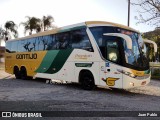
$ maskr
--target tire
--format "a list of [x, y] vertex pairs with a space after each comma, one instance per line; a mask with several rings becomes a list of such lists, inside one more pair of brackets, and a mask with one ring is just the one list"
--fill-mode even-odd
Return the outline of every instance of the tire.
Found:
[[21, 68], [20, 75], [21, 73], [21, 79], [26, 80], [27, 80], [28, 76], [27, 78], [27, 72], [25, 68], [23, 68], [25, 67]]
[[21, 75], [19, 70], [18, 67], [15, 67], [14, 70], [15, 78], [17, 79], [21, 79]]
[[81, 85], [83, 89], [87, 90], [91, 90], [95, 88], [95, 85], [93, 75], [89, 72], [86, 72], [82, 73], [82, 76], [80, 76]]

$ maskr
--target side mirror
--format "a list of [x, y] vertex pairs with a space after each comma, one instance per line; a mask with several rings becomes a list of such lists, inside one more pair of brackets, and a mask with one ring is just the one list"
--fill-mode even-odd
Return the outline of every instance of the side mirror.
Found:
[[143, 39], [144, 43], [146, 43], [153, 44], [154, 48], [154, 52], [157, 53], [157, 44], [153, 41], [147, 39]]
[[128, 49], [132, 49], [132, 39], [127, 35], [120, 33], [104, 33], [103, 35], [109, 36], [113, 36], [123, 38], [126, 42], [127, 43], [127, 47]]

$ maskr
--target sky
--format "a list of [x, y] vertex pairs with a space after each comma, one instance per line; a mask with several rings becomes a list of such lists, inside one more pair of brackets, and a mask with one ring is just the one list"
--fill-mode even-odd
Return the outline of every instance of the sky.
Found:
[[[19, 28], [18, 30], [20, 38], [24, 36], [24, 31], [23, 26], [19, 26], [20, 22], [24, 22], [27, 20], [24, 16], [28, 16], [32, 17], [33, 16], [41, 18], [45, 15], [52, 15], [54, 18], [55, 22], [54, 24], [59, 27], [69, 25], [86, 21], [95, 20], [106, 21], [127, 25], [128, 5], [128, 0], [0, 0], [0, 26], [4, 26], [5, 22], [11, 20], [15, 22], [18, 26]], [[140, 31], [141, 32], [145, 32], [149, 31], [154, 30], [154, 27], [146, 24], [135, 24], [138, 22], [135, 18], [138, 14], [137, 12], [138, 8], [131, 6], [131, 8], [130, 27]]]

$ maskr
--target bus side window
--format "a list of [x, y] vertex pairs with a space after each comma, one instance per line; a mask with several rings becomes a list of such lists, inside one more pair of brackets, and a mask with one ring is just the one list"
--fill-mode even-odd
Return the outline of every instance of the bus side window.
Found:
[[70, 48], [69, 44], [70, 40], [70, 36], [69, 32], [64, 32], [66, 33], [60, 33], [56, 35], [56, 43], [55, 48], [58, 49], [65, 49]]
[[18, 50], [16, 51], [21, 52], [27, 52], [27, 40], [19, 40], [17, 44], [18, 46]]
[[41, 51], [46, 50], [47, 42], [46, 36], [40, 36], [39, 38], [38, 36], [38, 41], [39, 51]]
[[18, 41], [12, 41], [11, 50], [12, 53], [14, 53], [18, 51], [17, 44]]
[[72, 31], [71, 35], [72, 47], [73, 48], [83, 49], [91, 52], [93, 51], [90, 41], [85, 29], [82, 29], [78, 30]]
[[21, 52], [22, 44], [21, 46], [21, 42], [22, 41], [18, 40], [18, 52]]
[[94, 37], [97, 42], [98, 45], [101, 46], [106, 45], [101, 42], [103, 42], [102, 38], [103, 36], [103, 27], [91, 27], [90, 29]]
[[6, 45], [6, 51], [7, 53], [11, 53], [11, 42], [7, 42]]
[[47, 48], [45, 49], [50, 50], [54, 50], [55, 48], [55, 43], [56, 45], [55, 39], [55, 35], [49, 35], [48, 37], [48, 41]]
[[29, 50], [29, 45], [31, 44], [29, 40], [22, 40], [21, 42], [22, 46], [22, 50], [20, 51], [24, 52], [28, 52]]
[[117, 41], [107, 41], [107, 46], [106, 44], [107, 52], [107, 60], [109, 60], [113, 62], [118, 63], [120, 62], [120, 55], [119, 50], [120, 52], [119, 48], [118, 43]]
[[36, 38], [31, 38], [29, 39], [28, 40], [28, 46], [27, 51], [29, 52], [38, 50], [36, 48], [37, 45], [36, 44]]

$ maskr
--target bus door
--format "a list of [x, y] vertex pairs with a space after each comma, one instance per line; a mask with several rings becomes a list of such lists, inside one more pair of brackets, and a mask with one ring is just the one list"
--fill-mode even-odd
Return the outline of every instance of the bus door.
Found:
[[108, 35], [106, 39], [106, 37], [102, 38], [105, 39], [105, 60], [106, 58], [104, 73], [103, 73], [105, 76], [103, 80], [102, 78], [102, 82], [105, 82], [106, 85], [110, 87], [122, 88], [122, 73], [118, 72], [118, 69], [122, 69], [122, 66], [120, 66], [122, 60], [121, 56], [122, 58], [121, 51], [121, 41], [119, 40], [115, 37], [108, 37]]
[[[103, 73], [105, 77], [103, 78], [101, 83], [105, 81], [107, 86], [112, 87], [119, 88], [123, 88], [123, 76], [121, 70], [122, 72], [124, 67], [125, 61], [125, 56], [124, 47], [126, 47], [128, 49], [132, 49], [132, 41], [129, 36], [123, 34], [117, 33], [105, 33], [103, 37], [103, 42], [104, 46], [102, 54], [105, 59], [106, 60], [105, 65], [104, 73]], [[100, 48], [101, 52], [102, 51], [101, 49], [103, 48]]]

